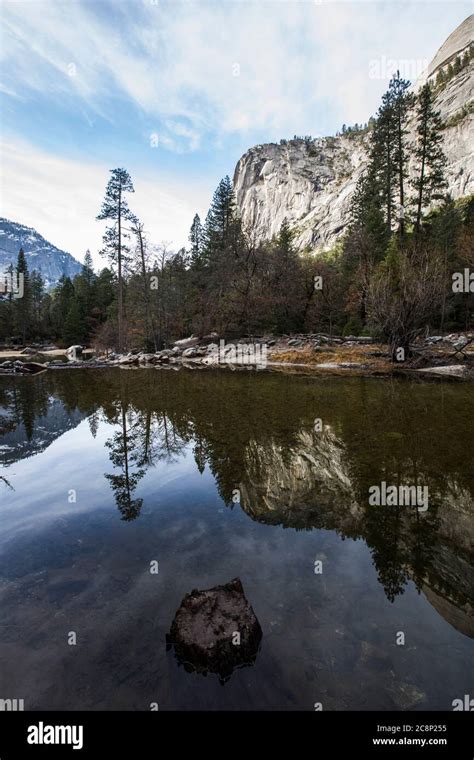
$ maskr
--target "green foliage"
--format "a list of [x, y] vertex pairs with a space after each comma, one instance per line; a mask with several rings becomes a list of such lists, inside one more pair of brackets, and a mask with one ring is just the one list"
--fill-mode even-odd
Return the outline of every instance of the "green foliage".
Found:
[[23, 344], [31, 334], [31, 313], [32, 305], [31, 282], [27, 264], [23, 249], [20, 247], [17, 263], [16, 272], [20, 286], [22, 281], [23, 292], [23, 296], [13, 300], [14, 329], [21, 337]]
[[413, 154], [417, 167], [417, 171], [412, 186], [415, 192], [415, 196], [412, 201], [415, 211], [415, 228], [419, 232], [423, 213], [432, 204], [433, 200], [441, 200], [447, 185], [444, 172], [446, 160], [442, 147], [442, 124], [439, 112], [434, 109], [432, 88], [425, 83], [418, 96], [417, 119], [417, 139]]

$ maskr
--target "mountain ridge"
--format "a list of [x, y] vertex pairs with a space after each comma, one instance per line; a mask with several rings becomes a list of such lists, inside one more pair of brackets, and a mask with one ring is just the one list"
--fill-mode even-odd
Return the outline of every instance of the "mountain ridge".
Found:
[[50, 289], [56, 285], [62, 275], [73, 277], [81, 272], [82, 265], [69, 253], [52, 244], [33, 228], [13, 221], [6, 218], [0, 217], [0, 272], [5, 272], [10, 264], [16, 264], [19, 250], [23, 248], [30, 273], [34, 270], [40, 271], [44, 280], [46, 289]]

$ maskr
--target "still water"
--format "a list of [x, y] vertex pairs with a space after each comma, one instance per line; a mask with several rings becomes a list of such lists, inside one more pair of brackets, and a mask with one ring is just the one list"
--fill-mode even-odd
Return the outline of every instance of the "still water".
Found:
[[[430, 383], [354, 378], [311, 378], [270, 373], [141, 369], [136, 371], [102, 370], [51, 371], [31, 378], [0, 378], [0, 502], [1, 698], [25, 699], [25, 709], [148, 709], [156, 702], [160, 709], [311, 710], [320, 702], [324, 710], [451, 709], [452, 700], [474, 694], [474, 389], [472, 384]], [[264, 632], [254, 663], [235, 669], [229, 678], [187, 671], [165, 640], [185, 593], [226, 583], [237, 576]], [[369, 505], [369, 487], [381, 483], [428, 486], [429, 509]]]

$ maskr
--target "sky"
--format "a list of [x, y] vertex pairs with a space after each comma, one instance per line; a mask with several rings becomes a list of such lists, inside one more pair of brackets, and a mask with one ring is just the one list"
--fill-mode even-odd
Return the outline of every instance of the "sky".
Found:
[[334, 134], [344, 124], [364, 123], [377, 109], [395, 61], [407, 77], [414, 80], [447, 37], [472, 11], [473, 3], [450, 0], [255, 0], [1, 0], [0, 79], [1, 135], [2, 139], [0, 215], [34, 228], [55, 245], [82, 259], [89, 248], [97, 265], [104, 263], [98, 253], [105, 223], [96, 221], [111, 168], [126, 167], [136, 190], [128, 204], [141, 219], [152, 243], [168, 242], [174, 249], [186, 244], [190, 225], [196, 211], [204, 219], [216, 185], [227, 174], [232, 178], [237, 160], [252, 146], [298, 135], [324, 136]]

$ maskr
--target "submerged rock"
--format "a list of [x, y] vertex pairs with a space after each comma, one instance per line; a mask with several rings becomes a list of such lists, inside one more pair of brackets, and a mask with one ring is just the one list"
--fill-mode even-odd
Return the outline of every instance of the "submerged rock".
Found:
[[175, 655], [188, 671], [207, 672], [217, 673], [223, 681], [229, 678], [235, 667], [253, 664], [257, 654], [262, 636], [262, 630], [253, 610], [245, 596], [240, 578], [235, 578], [229, 583], [206, 590], [194, 590], [185, 596], [175, 616], [167, 640], [169, 646], [174, 646]]

